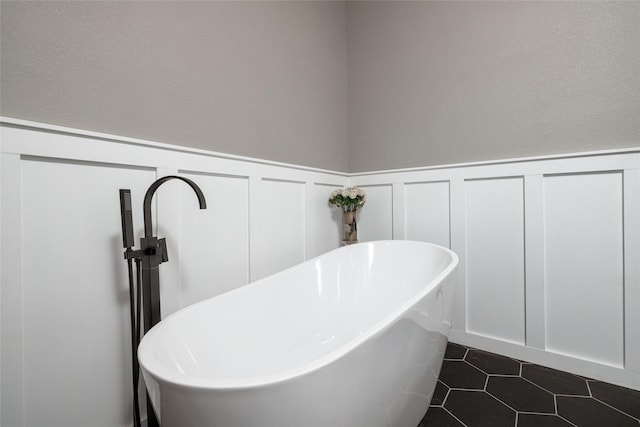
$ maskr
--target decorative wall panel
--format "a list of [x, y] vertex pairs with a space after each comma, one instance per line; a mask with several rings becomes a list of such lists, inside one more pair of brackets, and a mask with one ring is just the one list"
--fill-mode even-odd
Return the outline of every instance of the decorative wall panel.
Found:
[[342, 234], [342, 225], [341, 210], [328, 203], [329, 195], [335, 190], [342, 187], [333, 185], [315, 183], [310, 188], [308, 198], [311, 200], [316, 209], [307, 213], [314, 216], [314, 226], [308, 235], [315, 240], [314, 249], [310, 251], [307, 257], [309, 258], [317, 256], [335, 247], [343, 237]]
[[523, 178], [504, 178], [502, 179], [474, 180], [466, 182], [466, 257], [467, 327], [469, 332], [488, 336], [524, 345], [525, 336], [524, 283], [524, 245]]
[[303, 182], [297, 182], [273, 180], [261, 180], [259, 189], [260, 217], [253, 219], [259, 223], [258, 237], [252, 241], [258, 250], [257, 255], [258, 259], [251, 260], [256, 264], [255, 275], [252, 275], [252, 280], [262, 278], [304, 261], [305, 257], [305, 186]]
[[177, 204], [180, 208], [179, 247], [173, 252], [175, 256], [170, 260], [179, 265], [180, 279], [179, 283], [182, 307], [249, 283], [249, 217], [248, 213], [249, 195], [248, 178], [239, 176], [223, 176], [200, 174], [182, 174], [198, 183], [207, 198], [208, 208], [203, 211], [199, 210], [195, 195], [188, 186], [181, 185]]
[[358, 212], [358, 240], [362, 242], [380, 240], [388, 240], [393, 238], [393, 205], [392, 201], [393, 195], [392, 185], [380, 185], [378, 186], [362, 186], [367, 195], [367, 200], [365, 206]]
[[450, 248], [450, 239], [449, 182], [444, 182], [433, 182], [409, 183], [404, 186], [404, 192], [405, 206], [404, 210], [405, 218], [405, 238], [409, 240], [427, 241]]
[[607, 173], [548, 176], [544, 179], [545, 264], [546, 346], [550, 351], [586, 358], [614, 366], [623, 367], [624, 343], [623, 223], [622, 174], [618, 172]]
[[[155, 178], [154, 171], [122, 167], [38, 159], [23, 159], [22, 164], [22, 290], [23, 346], [24, 424], [28, 426], [60, 425], [71, 426], [92, 425], [97, 420], [103, 425], [126, 425], [131, 415], [129, 402], [124, 398], [130, 391], [130, 352], [128, 294], [120, 228], [119, 188], [130, 188], [134, 197], [141, 201], [147, 184]], [[143, 218], [139, 215], [135, 218], [137, 231], [141, 231]]]

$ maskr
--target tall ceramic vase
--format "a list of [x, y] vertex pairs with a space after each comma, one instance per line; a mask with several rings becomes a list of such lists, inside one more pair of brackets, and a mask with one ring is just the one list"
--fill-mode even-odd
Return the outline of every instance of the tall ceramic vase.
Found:
[[344, 240], [343, 239], [344, 244], [352, 244], [358, 242], [357, 237], [357, 228], [356, 215], [357, 211], [343, 211]]

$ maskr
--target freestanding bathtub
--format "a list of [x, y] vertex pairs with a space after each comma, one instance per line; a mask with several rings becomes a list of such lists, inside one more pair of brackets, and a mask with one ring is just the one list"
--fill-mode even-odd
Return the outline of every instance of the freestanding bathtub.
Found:
[[166, 318], [147, 333], [140, 344], [138, 355], [147, 389], [162, 427], [214, 426], [225, 427], [360, 427], [387, 426], [416, 427], [427, 410], [437, 381], [449, 333], [457, 256], [448, 249], [427, 243], [406, 241], [380, 241], [343, 247], [248, 285], [190, 306]]

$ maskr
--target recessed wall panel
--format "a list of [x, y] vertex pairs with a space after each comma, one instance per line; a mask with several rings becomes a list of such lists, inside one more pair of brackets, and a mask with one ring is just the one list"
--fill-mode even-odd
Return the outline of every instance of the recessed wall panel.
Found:
[[405, 239], [430, 242], [450, 248], [450, 226], [449, 203], [449, 182], [429, 182], [427, 183], [413, 183], [405, 185]]
[[342, 187], [320, 184], [314, 184], [310, 196], [312, 200], [314, 223], [313, 229], [315, 246], [313, 252], [307, 255], [308, 259], [338, 247], [343, 236], [341, 234], [343, 229], [342, 224], [341, 210], [328, 203], [329, 197], [333, 191]]
[[86, 164], [26, 160], [22, 162], [23, 244], [23, 333], [25, 426], [61, 425], [68, 426], [88, 426], [98, 419], [101, 425], [130, 426], [131, 402], [131, 381], [128, 283], [122, 245], [119, 199], [119, 188], [131, 188], [136, 239], [142, 232], [142, 200], [147, 187], [156, 178], [153, 171]]
[[548, 350], [616, 366], [623, 366], [623, 325], [624, 311], [623, 288], [623, 236], [622, 173], [596, 173], [552, 176], [544, 177], [544, 240], [546, 324], [546, 346]]
[[467, 329], [471, 332], [520, 344], [525, 343], [524, 259], [524, 225], [523, 178], [517, 177], [467, 181], [465, 185], [466, 225]]
[[304, 261], [305, 257], [305, 183], [297, 182], [273, 180], [261, 180], [259, 199], [260, 206], [258, 222], [259, 226], [259, 236], [251, 236], [252, 242], [259, 248], [257, 252], [259, 259], [251, 261], [256, 263], [256, 277], [251, 280], [261, 278], [280, 271]]
[[358, 239], [360, 242], [380, 240], [387, 240], [393, 238], [393, 194], [391, 185], [383, 185], [379, 186], [364, 186], [360, 187], [367, 193], [367, 200], [365, 206], [358, 212]]
[[182, 306], [188, 305], [249, 283], [249, 252], [248, 179], [243, 177], [206, 175], [202, 174], [194, 175], [184, 174], [200, 186], [208, 202], [208, 209], [199, 211], [194, 193], [188, 186], [182, 186], [178, 201], [180, 208], [180, 229], [179, 268]]

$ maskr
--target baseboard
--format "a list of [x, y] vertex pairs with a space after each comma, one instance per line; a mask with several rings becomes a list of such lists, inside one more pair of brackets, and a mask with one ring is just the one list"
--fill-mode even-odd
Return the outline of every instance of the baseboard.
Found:
[[521, 345], [475, 334], [471, 334], [458, 330], [451, 330], [449, 341], [455, 343], [507, 356], [516, 359], [567, 372], [633, 389], [640, 390], [640, 373], [635, 372], [579, 358]]

